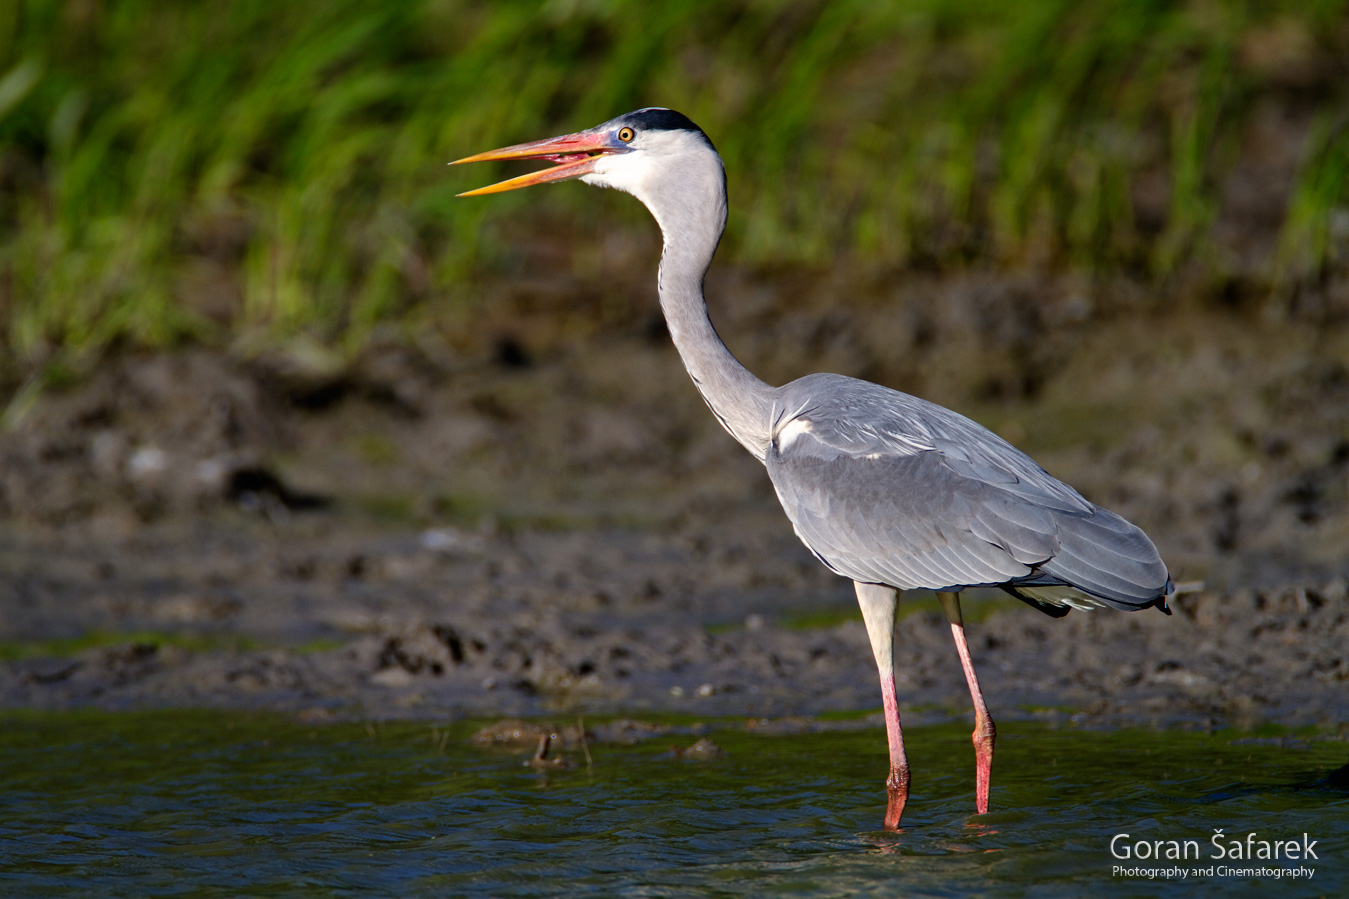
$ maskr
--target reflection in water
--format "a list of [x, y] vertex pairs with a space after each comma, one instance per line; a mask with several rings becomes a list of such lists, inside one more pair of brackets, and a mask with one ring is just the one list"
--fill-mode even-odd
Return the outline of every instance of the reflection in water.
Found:
[[[1206, 848], [1211, 831], [1319, 840], [1314, 882], [1319, 894], [1345, 894], [1348, 841], [1343, 827], [1349, 796], [1327, 776], [1344, 762], [1344, 743], [1331, 739], [1261, 742], [1192, 733], [1057, 730], [1030, 723], [1008, 723], [989, 815], [973, 815], [973, 785], [960, 752], [969, 739], [960, 726], [913, 728], [913, 751], [927, 775], [912, 795], [902, 831], [880, 831], [885, 796], [873, 774], [885, 766], [884, 741], [858, 728], [766, 736], [733, 723], [713, 730], [719, 754], [672, 753], [667, 739], [634, 746], [584, 745], [589, 764], [577, 749], [539, 748], [493, 753], [469, 745], [469, 725], [435, 729], [415, 724], [305, 726], [282, 718], [194, 713], [15, 715], [0, 722], [0, 881], [6, 894], [53, 892], [185, 892], [216, 882], [242, 893], [367, 889], [391, 895], [649, 893], [668, 895], [842, 894], [973, 895], [1034, 891], [1038, 895], [1080, 895], [1087, 884], [1120, 881], [1108, 846], [1117, 832], [1143, 840], [1195, 839]], [[1189, 896], [1197, 883], [1133, 876], [1135, 893]], [[1210, 879], [1215, 888], [1246, 886], [1252, 878]]]

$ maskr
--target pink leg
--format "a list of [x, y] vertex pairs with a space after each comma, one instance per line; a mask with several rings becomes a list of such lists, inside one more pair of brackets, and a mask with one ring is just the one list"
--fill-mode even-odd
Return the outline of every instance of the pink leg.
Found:
[[890, 757], [890, 772], [887, 781], [887, 809], [883, 827], [888, 830], [897, 829], [908, 797], [910, 778], [910, 772], [904, 748], [893, 673], [881, 676], [881, 683]]
[[973, 703], [975, 714], [975, 726], [972, 736], [976, 757], [976, 810], [978, 814], [987, 814], [992, 759], [996, 735], [995, 726], [989, 714], [978, 683], [965, 635], [958, 594], [952, 593], [938, 593], [939, 598], [950, 622], [953, 636]]
[[909, 766], [905, 754], [896, 693], [893, 658], [893, 631], [899, 591], [879, 585], [855, 583], [856, 590], [879, 673], [887, 732], [890, 763], [890, 772], [887, 781], [887, 809], [884, 821], [885, 829], [897, 829], [908, 797], [910, 778]]

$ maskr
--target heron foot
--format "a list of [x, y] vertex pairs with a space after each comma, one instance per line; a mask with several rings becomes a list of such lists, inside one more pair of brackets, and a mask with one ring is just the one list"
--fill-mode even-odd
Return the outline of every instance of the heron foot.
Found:
[[884, 823], [884, 830], [897, 830], [908, 797], [910, 777], [907, 765], [901, 768], [892, 767], [887, 784], [888, 803]]
[[976, 814], [986, 814], [988, 810], [988, 797], [991, 779], [991, 768], [996, 736], [996, 731], [993, 721], [985, 715], [976, 719], [976, 725], [972, 737], [976, 758]]

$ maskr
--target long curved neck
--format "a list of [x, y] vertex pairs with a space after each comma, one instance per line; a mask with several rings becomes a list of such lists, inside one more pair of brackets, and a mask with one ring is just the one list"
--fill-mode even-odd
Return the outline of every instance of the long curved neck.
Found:
[[655, 213], [665, 241], [658, 277], [660, 302], [675, 346], [698, 391], [727, 431], [758, 459], [763, 460], [768, 447], [773, 388], [759, 379], [737, 360], [721, 340], [709, 318], [703, 292], [703, 280], [724, 229], [726, 210], [724, 186], [718, 184], [713, 196], [683, 197]]

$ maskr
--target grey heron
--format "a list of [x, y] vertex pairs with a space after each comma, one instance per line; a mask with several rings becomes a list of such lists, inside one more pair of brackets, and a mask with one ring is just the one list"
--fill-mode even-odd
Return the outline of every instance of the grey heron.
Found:
[[744, 367], [721, 341], [708, 316], [702, 284], [724, 230], [728, 211], [724, 164], [705, 133], [684, 115], [665, 108], [646, 108], [617, 117], [590, 130], [480, 153], [457, 161], [546, 160], [556, 165], [460, 195], [478, 195], [573, 179], [634, 194], [654, 216], [664, 239], [658, 274], [658, 297], [677, 351], [708, 407], [730, 435], [763, 464], [797, 536], [827, 568], [853, 581], [879, 673], [890, 757], [885, 828], [896, 829], [908, 797], [910, 780], [897, 703], [893, 649], [898, 599], [903, 590], [935, 590], [949, 623], [975, 710], [976, 811], [986, 814], [995, 730], [980, 689], [966, 640], [958, 595], [967, 587], [998, 587], [1056, 618], [1075, 608], [1157, 609], [1170, 615], [1165, 599], [1174, 589], [1167, 568], [1145, 532], [1117, 515], [1097, 507], [998, 436], [954, 411], [875, 384], [835, 374], [812, 374], [779, 387], [769, 386]]

